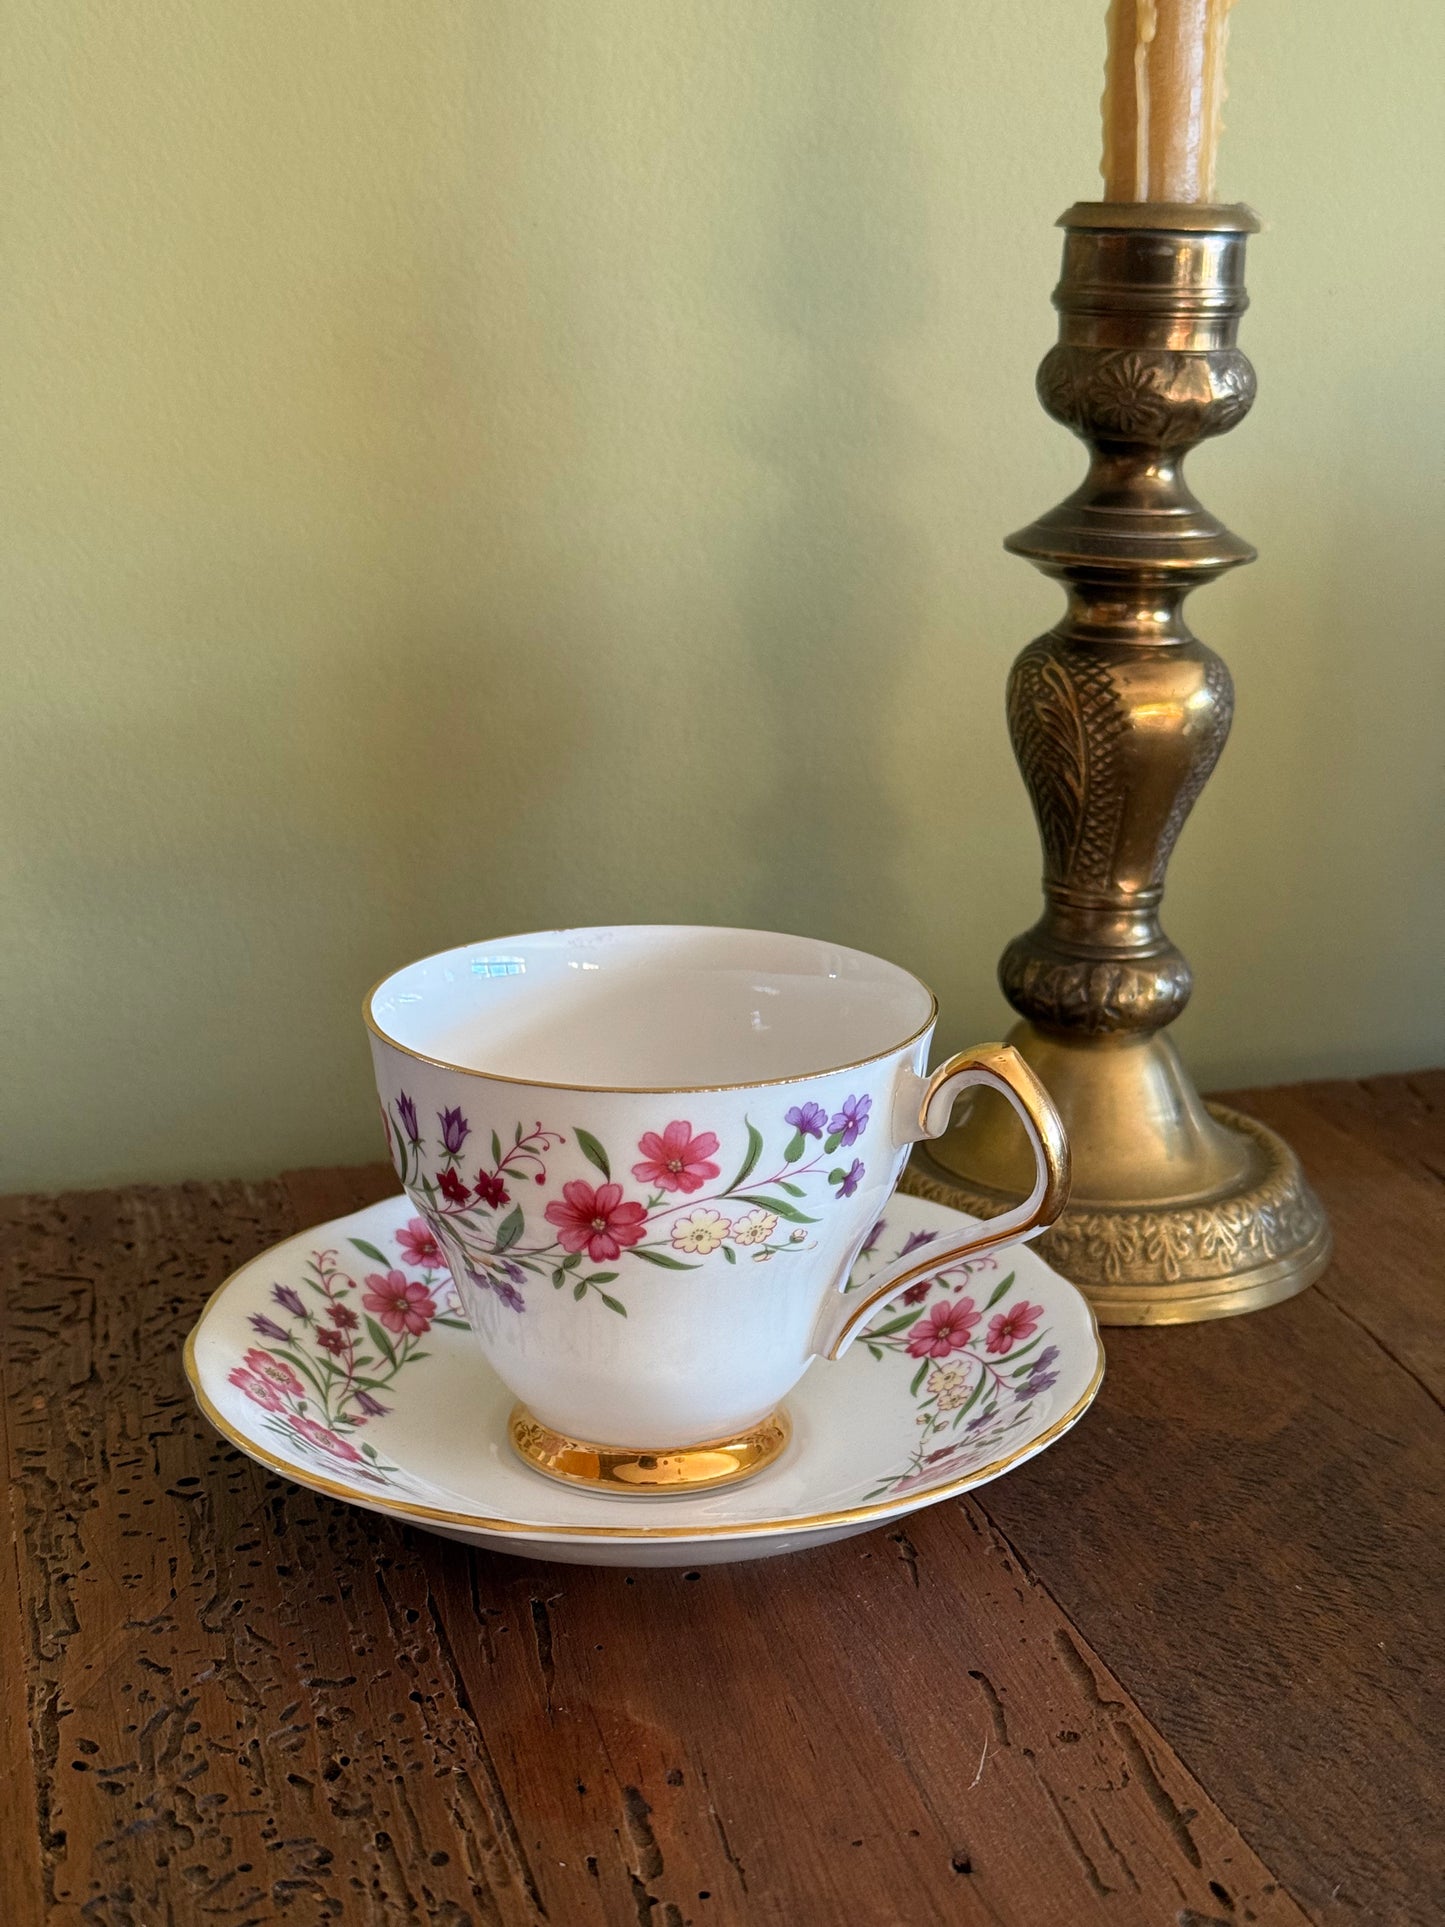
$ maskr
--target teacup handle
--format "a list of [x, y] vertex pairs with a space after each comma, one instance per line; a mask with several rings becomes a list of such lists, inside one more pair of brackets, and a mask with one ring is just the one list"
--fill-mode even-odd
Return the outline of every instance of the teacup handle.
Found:
[[969, 1228], [955, 1243], [895, 1261], [864, 1295], [831, 1294], [814, 1329], [811, 1350], [822, 1358], [839, 1359], [877, 1310], [909, 1286], [979, 1254], [1019, 1240], [1055, 1222], [1067, 1199], [1070, 1182], [1070, 1155], [1060, 1118], [1049, 1096], [1025, 1060], [1009, 1045], [982, 1045], [953, 1056], [926, 1080], [916, 1079], [922, 1091], [915, 1118], [899, 1134], [910, 1141], [938, 1138], [948, 1127], [957, 1097], [966, 1089], [980, 1085], [1000, 1092], [1016, 1110], [1026, 1130], [1036, 1161], [1036, 1184], [1027, 1199], [1014, 1209]]

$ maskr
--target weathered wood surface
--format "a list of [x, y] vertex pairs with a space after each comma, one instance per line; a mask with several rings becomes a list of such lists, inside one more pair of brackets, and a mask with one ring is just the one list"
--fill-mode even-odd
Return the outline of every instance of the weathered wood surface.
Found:
[[209, 1289], [268, 1242], [393, 1188], [386, 1170], [293, 1174], [284, 1182], [144, 1189], [5, 1203], [3, 1360], [13, 1530], [0, 1599], [0, 1896], [5, 1927], [176, 1927], [310, 1922], [656, 1927], [709, 1922], [1210, 1927], [1216, 1922], [1436, 1922], [1445, 1916], [1439, 1820], [1442, 1490], [1438, 1360], [1439, 1083], [1412, 1079], [1239, 1098], [1292, 1133], [1333, 1211], [1342, 1257], [1325, 1290], [1258, 1317], [1179, 1333], [1110, 1333], [1110, 1373], [1096, 1413], [1054, 1451], [970, 1500], [793, 1560], [672, 1572], [591, 1571], [478, 1554], [291, 1488], [235, 1454], [190, 1409], [178, 1344]]

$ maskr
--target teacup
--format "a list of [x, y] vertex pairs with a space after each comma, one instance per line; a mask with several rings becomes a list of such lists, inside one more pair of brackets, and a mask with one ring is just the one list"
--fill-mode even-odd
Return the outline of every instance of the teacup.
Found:
[[[888, 1300], [946, 1268], [1047, 1227], [1066, 1201], [1069, 1160], [1058, 1115], [1026, 1063], [1007, 1046], [979, 1046], [925, 1072], [938, 1004], [922, 982], [890, 962], [827, 941], [731, 928], [618, 926], [535, 933], [466, 946], [413, 963], [381, 981], [364, 1005], [392, 1161], [419, 1215], [417, 1252], [439, 1243], [487, 1363], [519, 1402], [509, 1426], [513, 1445], [540, 1472], [617, 1492], [703, 1490], [755, 1472], [786, 1446], [789, 1424], [780, 1403], [815, 1358], [836, 1359]], [[854, 1292], [847, 1281], [915, 1142], [942, 1134], [960, 1093], [981, 1085], [1000, 1091], [1020, 1115], [1036, 1156], [1036, 1185], [1020, 1207], [908, 1254]], [[423, 1297], [401, 1273], [391, 1286]]]

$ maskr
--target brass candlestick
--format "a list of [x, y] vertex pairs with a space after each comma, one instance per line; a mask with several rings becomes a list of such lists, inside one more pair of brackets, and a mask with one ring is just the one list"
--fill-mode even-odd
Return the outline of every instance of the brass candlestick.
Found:
[[[1007, 693], [1010, 734], [1037, 816], [1044, 854], [1044, 915], [1003, 952], [999, 981], [1022, 1020], [1009, 1035], [1051, 1092], [1072, 1138], [1075, 1176], [1070, 1206], [1038, 1249], [1086, 1291], [1104, 1324], [1189, 1322], [1256, 1309], [1304, 1289], [1323, 1269], [1331, 1249], [1327, 1223], [1287, 1144], [1259, 1123], [1201, 1099], [1165, 1031], [1190, 996], [1190, 969], [1158, 922], [1166, 865], [1184, 822], [1224, 746], [1234, 699], [1227, 667], [1186, 628], [1181, 608], [1187, 593], [1255, 555], [1193, 496], [1181, 473], [1186, 450], [1238, 423], [1254, 399], [1254, 370], [1237, 347], [1246, 239], [1259, 223], [1241, 206], [1082, 203], [1065, 214], [1060, 339], [1041, 365], [1037, 387], [1045, 409], [1090, 444], [1090, 473], [1076, 494], [1005, 544], [1066, 585], [1066, 616], [1016, 660]], [[980, 1103], [943, 1139], [916, 1155], [905, 1187], [991, 1217], [1028, 1190], [1033, 1165], [1011, 1112]]]

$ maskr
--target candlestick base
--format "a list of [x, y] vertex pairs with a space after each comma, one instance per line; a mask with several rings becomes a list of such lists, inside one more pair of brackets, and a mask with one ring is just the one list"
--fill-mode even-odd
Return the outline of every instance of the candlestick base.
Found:
[[[1291, 1149], [1272, 1130], [1242, 1114], [1200, 1099], [1170, 1040], [1160, 1034], [1085, 1041], [1047, 1034], [1023, 1022], [1009, 1036], [1051, 1092], [1074, 1148], [1074, 1181], [1069, 1205], [1059, 1221], [1034, 1244], [1041, 1255], [1085, 1291], [1102, 1325], [1189, 1323], [1259, 1309], [1305, 1289], [1323, 1270], [1331, 1253], [1328, 1225]], [[943, 1138], [916, 1151], [900, 1188], [984, 1218], [999, 1215], [1026, 1195], [1033, 1179], [1030, 1147], [1011, 1110], [980, 1093], [972, 1111]]]

